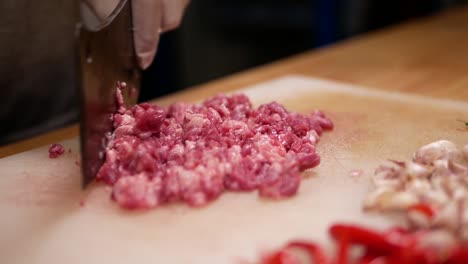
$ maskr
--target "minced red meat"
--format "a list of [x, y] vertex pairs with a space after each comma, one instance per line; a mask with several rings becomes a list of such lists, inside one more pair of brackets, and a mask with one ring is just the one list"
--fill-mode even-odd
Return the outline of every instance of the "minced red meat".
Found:
[[112, 198], [121, 206], [129, 209], [150, 208], [173, 201], [182, 201], [191, 206], [201, 206], [218, 197], [224, 190], [243, 191], [250, 191], [258, 189], [261, 196], [277, 199], [294, 195], [298, 190], [301, 180], [300, 172], [318, 165], [321, 160], [314, 148], [322, 132], [333, 127], [332, 121], [319, 111], [306, 115], [288, 112], [283, 106], [275, 102], [263, 105], [255, 109], [247, 96], [240, 94], [230, 96], [220, 95], [205, 101], [201, 104], [176, 103], [165, 108], [148, 103], [144, 103], [125, 109], [119, 86], [116, 95], [119, 106], [117, 111], [113, 116], [114, 129], [106, 150], [105, 161], [98, 173], [97, 179], [113, 186]]
[[52, 144], [49, 148], [49, 158], [53, 159], [58, 157], [64, 153], [65, 151], [64, 147], [62, 145], [58, 144]]

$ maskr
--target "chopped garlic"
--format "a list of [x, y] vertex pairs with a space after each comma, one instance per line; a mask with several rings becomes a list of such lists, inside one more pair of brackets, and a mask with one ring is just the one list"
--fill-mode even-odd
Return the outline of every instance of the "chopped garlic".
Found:
[[[411, 161], [393, 161], [395, 166], [380, 166], [376, 169], [373, 181], [376, 189], [367, 195], [362, 206], [367, 210], [373, 210], [381, 212], [400, 212], [405, 213], [410, 224], [417, 229], [429, 229], [433, 232], [441, 231], [443, 235], [449, 234], [447, 240], [452, 235], [464, 240], [468, 241], [468, 207], [466, 210], [464, 205], [468, 203], [468, 144], [459, 149], [453, 142], [446, 140], [440, 140], [424, 146], [415, 152]], [[412, 205], [425, 204], [434, 211], [434, 215], [426, 213], [420, 210], [413, 210]]]

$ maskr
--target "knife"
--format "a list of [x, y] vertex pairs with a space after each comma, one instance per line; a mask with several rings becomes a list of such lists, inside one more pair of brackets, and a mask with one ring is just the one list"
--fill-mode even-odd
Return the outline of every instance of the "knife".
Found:
[[105, 149], [108, 137], [112, 131], [112, 114], [116, 112], [115, 90], [117, 81], [127, 83], [127, 90], [123, 92], [125, 102], [130, 105], [137, 102], [140, 86], [141, 72], [138, 66], [134, 48], [132, 18], [131, 0], [121, 1], [100, 27], [91, 29], [82, 26], [79, 31], [78, 43], [79, 53], [79, 84], [81, 100], [80, 123], [80, 146], [82, 161], [82, 187], [85, 188], [95, 177], [105, 158]]

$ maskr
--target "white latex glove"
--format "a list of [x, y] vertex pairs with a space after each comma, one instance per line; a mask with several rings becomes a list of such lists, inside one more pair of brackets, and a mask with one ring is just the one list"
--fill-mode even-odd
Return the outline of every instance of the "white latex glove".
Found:
[[[191, 0], [131, 0], [134, 31], [134, 42], [137, 59], [140, 67], [144, 69], [150, 66], [155, 56], [159, 40], [160, 34], [176, 28], [180, 25], [184, 12], [190, 1]], [[81, 0], [82, 19], [85, 25], [91, 29], [97, 29], [107, 21], [108, 21], [112, 13], [118, 6], [127, 0]]]

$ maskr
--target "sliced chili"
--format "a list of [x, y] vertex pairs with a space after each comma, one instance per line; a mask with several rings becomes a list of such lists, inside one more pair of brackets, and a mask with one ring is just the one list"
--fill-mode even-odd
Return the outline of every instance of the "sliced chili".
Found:
[[334, 239], [339, 240], [348, 239], [350, 244], [357, 244], [365, 246], [369, 249], [376, 252], [380, 252], [382, 254], [387, 254], [402, 249], [402, 246], [390, 240], [388, 236], [383, 233], [381, 233], [368, 229], [354, 225], [335, 224], [331, 227], [329, 231], [331, 235]]
[[410, 212], [419, 212], [425, 215], [430, 219], [434, 217], [435, 213], [435, 210], [429, 205], [424, 203], [420, 203], [409, 207], [408, 210]]
[[446, 264], [464, 264], [468, 263], [468, 246], [466, 245], [462, 246], [460, 246], [456, 248], [452, 254], [450, 255], [445, 263]]
[[[429, 247], [421, 247], [421, 243], [428, 231], [423, 231], [411, 232], [402, 228], [392, 228], [384, 232], [380, 232], [355, 225], [339, 224], [335, 224], [329, 228], [330, 235], [334, 238], [337, 243], [337, 248], [335, 258], [329, 258], [321, 247], [317, 244], [306, 241], [294, 241], [289, 243], [280, 250], [263, 259], [262, 264], [307, 264], [299, 262], [299, 259], [290, 252], [292, 248], [300, 249], [307, 253], [314, 264], [468, 264], [468, 245], [461, 245], [450, 251], [446, 255], [439, 253], [442, 251]], [[363, 247], [363, 253], [359, 256], [350, 256], [350, 250], [355, 246], [359, 246]]]
[[298, 259], [290, 254], [289, 250], [296, 248], [302, 250], [307, 253], [311, 260], [312, 258], [315, 264], [331, 264], [327, 257], [323, 249], [319, 246], [317, 244], [303, 241], [292, 241], [286, 246], [281, 250], [267, 257], [263, 260], [263, 264], [300, 264]]

